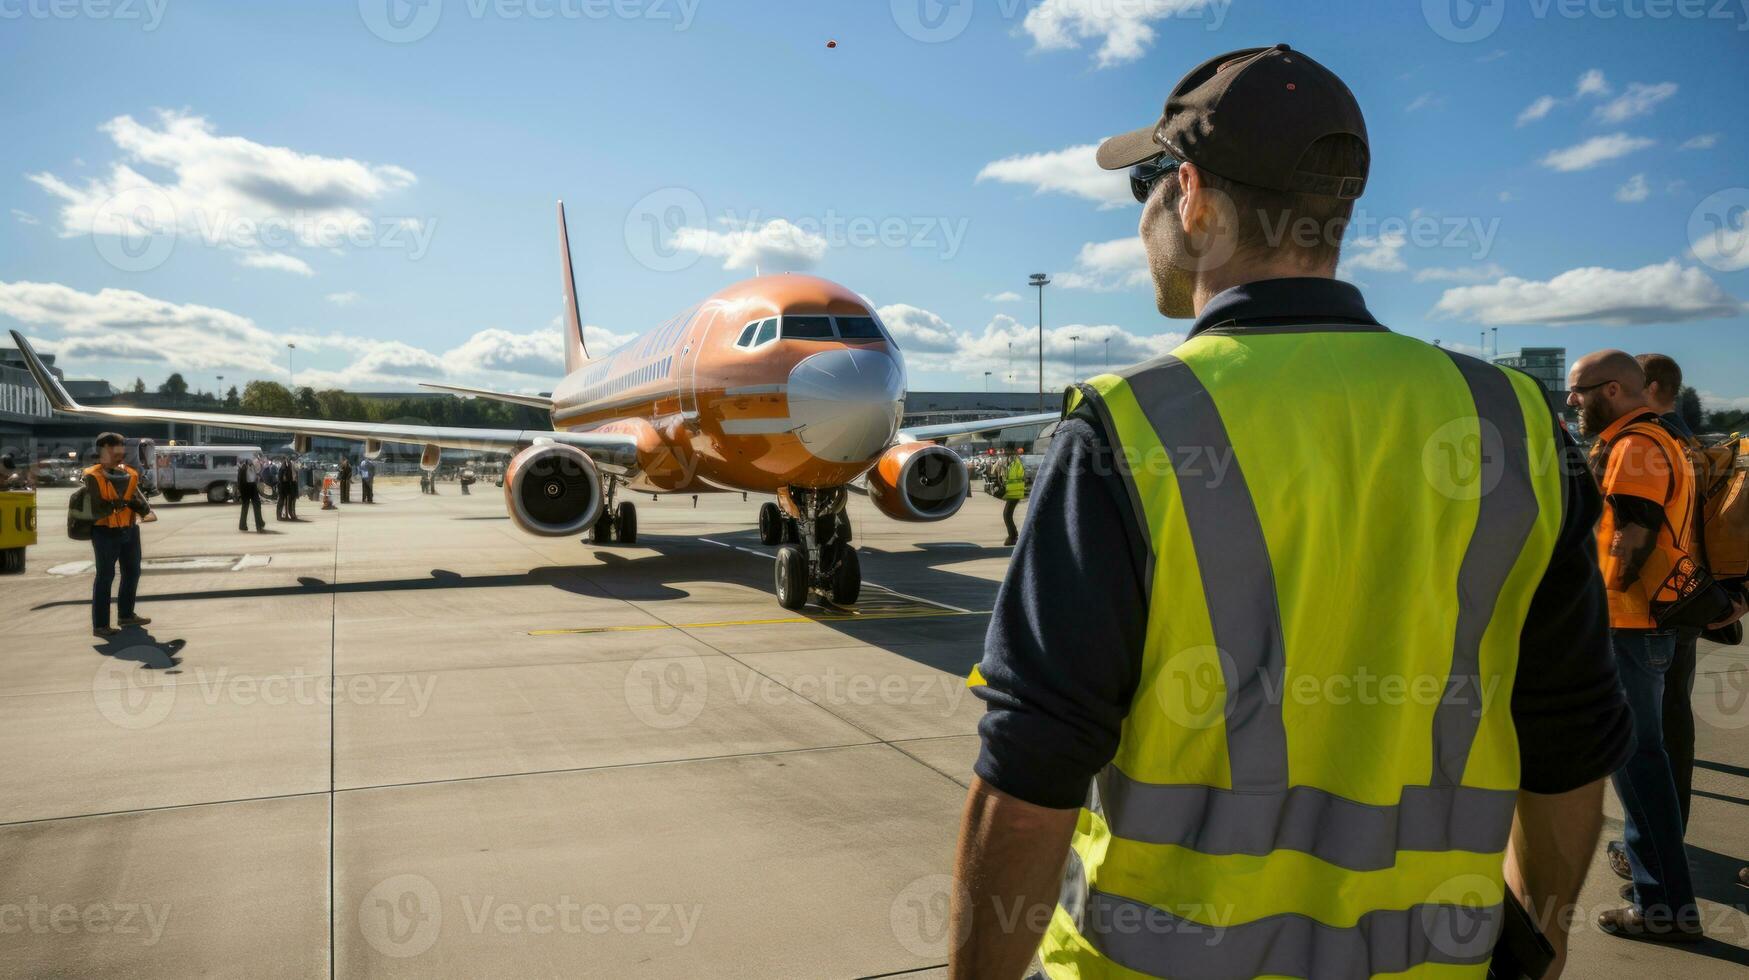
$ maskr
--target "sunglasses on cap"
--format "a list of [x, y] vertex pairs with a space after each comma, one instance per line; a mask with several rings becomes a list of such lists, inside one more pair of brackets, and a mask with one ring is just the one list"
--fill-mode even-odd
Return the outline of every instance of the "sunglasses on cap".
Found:
[[1181, 165], [1182, 161], [1163, 153], [1150, 159], [1134, 165], [1130, 169], [1129, 179], [1133, 195], [1138, 202], [1145, 204], [1149, 198], [1153, 188], [1159, 181], [1175, 174]]

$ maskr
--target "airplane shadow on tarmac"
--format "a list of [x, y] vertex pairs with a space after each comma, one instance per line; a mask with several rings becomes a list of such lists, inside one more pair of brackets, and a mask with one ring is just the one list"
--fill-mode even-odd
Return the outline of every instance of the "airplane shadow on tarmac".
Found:
[[[668, 583], [679, 580], [740, 584], [765, 598], [748, 597], [751, 605], [769, 601], [773, 616], [785, 613], [774, 602], [771, 567], [752, 530], [712, 534], [715, 544], [690, 536], [642, 535], [632, 555], [611, 546], [584, 544], [601, 564], [586, 566], [542, 566], [516, 573], [469, 575], [446, 569], [434, 569], [425, 577], [331, 583], [312, 576], [300, 577], [296, 584], [139, 595], [140, 603], [221, 599], [269, 599], [320, 594], [365, 594], [406, 591], [511, 588], [545, 585], [575, 595], [638, 602], [665, 602], [689, 598], [691, 592]], [[863, 546], [859, 551], [865, 576], [864, 607], [884, 596], [924, 597], [913, 603], [913, 612], [902, 615], [835, 615], [811, 604], [806, 613], [821, 623], [872, 645], [888, 648], [929, 644], [932, 651], [893, 651], [952, 673], [965, 673], [979, 658], [997, 583], [936, 566], [1007, 556], [1010, 549], [963, 543], [935, 544], [921, 549], [889, 552]], [[87, 598], [45, 602], [34, 609], [89, 605]], [[123, 633], [118, 650], [130, 647]]]

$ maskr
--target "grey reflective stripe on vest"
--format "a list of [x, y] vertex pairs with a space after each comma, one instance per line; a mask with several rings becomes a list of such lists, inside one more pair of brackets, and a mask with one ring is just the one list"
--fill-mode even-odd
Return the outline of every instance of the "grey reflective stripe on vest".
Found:
[[1130, 970], [1156, 976], [1215, 978], [1245, 978], [1263, 975], [1346, 978], [1367, 978], [1376, 974], [1401, 972], [1423, 963], [1478, 964], [1490, 960], [1501, 922], [1502, 905], [1482, 907], [1424, 904], [1401, 910], [1380, 910], [1364, 914], [1353, 927], [1332, 927], [1300, 915], [1280, 914], [1229, 927], [1188, 920], [1149, 905], [1089, 888], [1080, 855], [1070, 848], [1060, 904], [1073, 921], [1076, 931], [1103, 955]]
[[1169, 354], [1126, 380], [1131, 391], [1162, 445], [1175, 457], [1192, 449], [1203, 459], [1225, 461], [1228, 469], [1217, 478], [1214, 468], [1173, 467], [1204, 589], [1215, 645], [1220, 650], [1227, 695], [1225, 719], [1232, 788], [1265, 792], [1287, 788], [1287, 749], [1281, 706], [1270, 702], [1268, 692], [1281, 690], [1285, 650], [1270, 553], [1248, 485], [1212, 396], [1187, 364]]
[[1523, 412], [1510, 378], [1502, 368], [1447, 351], [1469, 388], [1476, 408], [1481, 445], [1477, 520], [1456, 579], [1458, 608], [1452, 660], [1445, 694], [1436, 708], [1433, 726], [1434, 784], [1451, 786], [1461, 783], [1483, 709], [1479, 661], [1481, 644], [1502, 590], [1538, 517], [1540, 508], [1532, 480]]
[[1344, 798], [1314, 787], [1298, 786], [1273, 794], [1242, 793], [1207, 786], [1154, 784], [1135, 781], [1112, 765], [1098, 776], [1099, 796], [1110, 831], [1117, 837], [1145, 843], [1181, 846], [1203, 854], [1263, 856], [1277, 850], [1300, 851], [1351, 871], [1370, 871], [1393, 867], [1400, 851], [1465, 851], [1494, 854], [1505, 849], [1517, 792], [1456, 786], [1406, 786], [1399, 805], [1371, 805]]
[[1490, 960], [1502, 916], [1502, 906], [1478, 907], [1430, 904], [1365, 913], [1353, 927], [1332, 927], [1300, 915], [1282, 914], [1228, 927], [1204, 925], [1136, 901], [1092, 890], [1084, 916], [1083, 936], [1111, 961], [1135, 971], [1158, 976], [1209, 978], [1244, 978], [1267, 975], [1326, 978], [1366, 978], [1379, 974], [1398, 973], [1423, 963], [1480, 964]]

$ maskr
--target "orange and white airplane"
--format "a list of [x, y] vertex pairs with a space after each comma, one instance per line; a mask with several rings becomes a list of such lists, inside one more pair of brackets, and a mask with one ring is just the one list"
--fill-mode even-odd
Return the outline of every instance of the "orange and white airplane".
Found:
[[523, 531], [546, 537], [588, 533], [596, 543], [636, 541], [637, 518], [632, 500], [615, 501], [617, 490], [658, 493], [753, 492], [777, 495], [758, 510], [760, 541], [779, 545], [774, 588], [783, 607], [800, 608], [812, 594], [842, 605], [857, 600], [861, 574], [844, 510], [848, 489], [856, 483], [884, 515], [900, 521], [938, 521], [956, 514], [968, 492], [967, 470], [958, 455], [938, 442], [1011, 427], [1049, 423], [1055, 412], [900, 430], [907, 384], [902, 354], [878, 317], [857, 293], [824, 279], [800, 275], [765, 275], [731, 285], [612, 351], [592, 359], [584, 346], [562, 201], [558, 210], [565, 307], [566, 375], [549, 398], [430, 383], [425, 387], [540, 408], [550, 413], [552, 430], [499, 430], [303, 419], [79, 405], [16, 330], [11, 334], [55, 411], [127, 421], [183, 422], [291, 434], [302, 452], [313, 436], [358, 439], [373, 458], [386, 442], [424, 445], [423, 467], [435, 470], [441, 449], [510, 452], [504, 485], [509, 515]]

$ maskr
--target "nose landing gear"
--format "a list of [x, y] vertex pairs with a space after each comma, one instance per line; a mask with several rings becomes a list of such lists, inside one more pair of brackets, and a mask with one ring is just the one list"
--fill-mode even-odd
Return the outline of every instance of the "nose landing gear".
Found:
[[792, 542], [780, 546], [774, 571], [775, 588], [781, 607], [800, 610], [812, 594], [833, 605], [855, 604], [861, 590], [860, 562], [851, 540], [851, 526], [845, 507], [847, 496], [843, 488], [812, 489], [791, 487], [788, 494], [802, 512], [802, 519], [788, 518], [774, 504], [766, 503], [760, 511], [760, 535], [762, 543]]

